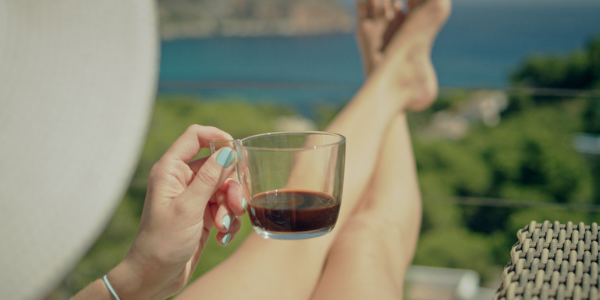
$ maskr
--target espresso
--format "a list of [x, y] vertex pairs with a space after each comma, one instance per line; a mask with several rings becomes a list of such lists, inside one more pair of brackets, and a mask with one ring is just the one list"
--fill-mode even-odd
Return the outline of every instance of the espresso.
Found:
[[327, 194], [317, 192], [307, 191], [284, 190], [282, 191], [270, 191], [258, 194], [253, 197], [248, 209], [250, 219], [253, 225], [261, 228], [266, 231], [275, 232], [296, 232], [317, 231], [332, 227], [336, 222], [340, 206], [333, 197]]

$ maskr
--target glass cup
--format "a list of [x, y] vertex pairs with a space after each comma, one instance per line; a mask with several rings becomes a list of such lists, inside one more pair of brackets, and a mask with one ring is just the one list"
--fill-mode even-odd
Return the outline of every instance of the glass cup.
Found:
[[211, 153], [225, 146], [233, 147], [237, 154], [236, 168], [240, 184], [241, 183], [249, 217], [255, 232], [266, 238], [295, 240], [316, 237], [330, 232], [336, 223], [340, 208], [343, 184], [345, 152], [345, 137], [339, 134], [314, 131], [316, 132], [291, 132], [262, 134], [236, 140], [211, 140]]

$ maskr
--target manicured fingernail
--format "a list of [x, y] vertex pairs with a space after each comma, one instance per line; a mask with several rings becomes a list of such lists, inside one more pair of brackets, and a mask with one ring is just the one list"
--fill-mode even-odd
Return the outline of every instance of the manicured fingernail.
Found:
[[250, 207], [251, 214], [254, 216], [256, 215], [255, 210], [253, 207]]
[[229, 215], [225, 215], [227, 216], [223, 217], [222, 221], [222, 225], [224, 226], [226, 230], [229, 230], [229, 228], [231, 224], [231, 217]]
[[233, 163], [234, 159], [234, 154], [231, 148], [222, 148], [218, 155], [216, 159], [216, 162], [223, 167], [227, 167]]
[[247, 204], [245, 198], [242, 198], [242, 205], [244, 210], [247, 210]]
[[231, 235], [230, 233], [226, 233], [228, 234], [224, 235], [222, 239], [221, 240], [221, 241], [223, 245], [227, 245], [231, 239]]

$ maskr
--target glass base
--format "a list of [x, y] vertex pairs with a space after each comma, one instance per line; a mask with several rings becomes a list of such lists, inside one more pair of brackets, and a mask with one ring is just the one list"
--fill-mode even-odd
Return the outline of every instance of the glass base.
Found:
[[292, 240], [307, 239], [316, 237], [321, 236], [330, 232], [335, 226], [331, 226], [320, 230], [311, 231], [291, 232], [275, 232], [267, 231], [259, 227], [253, 226], [255, 232], [264, 238], [273, 239], [288, 240]]

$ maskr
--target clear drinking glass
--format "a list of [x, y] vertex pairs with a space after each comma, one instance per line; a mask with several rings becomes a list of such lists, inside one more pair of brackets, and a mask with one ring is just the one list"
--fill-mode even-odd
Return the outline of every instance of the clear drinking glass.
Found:
[[345, 151], [345, 137], [339, 134], [324, 132], [286, 132], [262, 134], [232, 141], [220, 140], [211, 141], [211, 151], [213, 152], [225, 146], [233, 147], [238, 154], [236, 168], [246, 202], [248, 214], [255, 232], [266, 238], [285, 239], [302, 239], [320, 236], [331, 231], [336, 223], [340, 208], [343, 184]]

